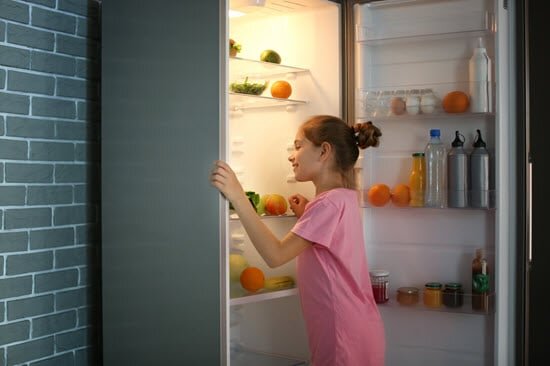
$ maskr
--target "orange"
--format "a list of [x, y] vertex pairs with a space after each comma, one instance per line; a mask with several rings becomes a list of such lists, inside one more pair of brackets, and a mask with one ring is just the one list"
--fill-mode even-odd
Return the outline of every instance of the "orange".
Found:
[[391, 194], [391, 200], [393, 204], [399, 207], [404, 207], [409, 205], [410, 198], [410, 191], [408, 185], [404, 184], [398, 184], [392, 189]]
[[446, 113], [462, 113], [467, 111], [469, 107], [469, 96], [465, 93], [461, 91], [452, 91], [445, 95], [442, 101], [442, 106]]
[[367, 192], [367, 200], [370, 204], [374, 206], [381, 207], [385, 205], [389, 202], [391, 197], [391, 193], [390, 189], [387, 185], [382, 183], [378, 183], [371, 186]]
[[242, 287], [247, 290], [251, 292], [255, 292], [264, 287], [265, 278], [264, 274], [262, 270], [256, 267], [248, 267], [242, 271], [240, 277], [240, 282]]
[[292, 88], [290, 84], [286, 81], [282, 80], [277, 80], [279, 81], [274, 82], [271, 87], [271, 95], [276, 98], [287, 98], [291, 95], [292, 91]]

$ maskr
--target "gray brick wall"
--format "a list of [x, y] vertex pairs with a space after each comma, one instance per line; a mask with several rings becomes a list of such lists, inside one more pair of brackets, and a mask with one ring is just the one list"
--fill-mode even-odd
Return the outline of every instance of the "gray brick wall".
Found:
[[99, 10], [101, 0], [0, 0], [0, 366], [98, 366], [97, 319], [99, 311], [98, 285], [99, 207], [99, 49], [100, 41]]

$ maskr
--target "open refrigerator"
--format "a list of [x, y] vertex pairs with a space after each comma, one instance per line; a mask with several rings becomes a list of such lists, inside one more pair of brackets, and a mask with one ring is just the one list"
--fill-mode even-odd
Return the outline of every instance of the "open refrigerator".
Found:
[[[286, 197], [297, 192], [312, 199], [313, 185], [295, 181], [288, 160], [297, 128], [311, 115], [330, 114], [342, 117], [349, 123], [372, 121], [383, 133], [380, 146], [362, 151], [355, 167], [363, 199], [361, 205], [369, 270], [381, 269], [389, 271], [389, 302], [379, 305], [386, 329], [387, 365], [511, 365], [514, 355], [513, 328], [513, 271], [511, 267], [514, 196], [513, 169], [515, 162], [513, 143], [514, 128], [510, 118], [514, 111], [513, 78], [513, 30], [510, 21], [513, 17], [507, 3], [500, 0], [390, 0], [370, 2], [338, 2], [318, 0], [280, 1], [276, 0], [254, 1], [231, 0], [227, 10], [242, 12], [240, 17], [227, 16], [227, 35], [243, 47], [236, 57], [227, 57], [226, 87], [235, 82], [269, 83], [262, 95], [248, 95], [229, 91], [227, 95], [227, 116], [222, 139], [222, 158], [230, 162], [245, 190], [260, 194], [280, 194]], [[228, 277], [230, 254], [244, 255], [249, 265], [261, 268], [266, 277], [290, 275], [297, 281], [294, 260], [276, 269], [268, 268], [249, 241], [236, 215], [226, 207], [221, 207], [224, 242], [225, 325], [222, 336], [228, 342], [228, 351], [222, 361], [229, 365], [308, 365], [309, 355], [297, 288], [269, 291], [248, 292]], [[424, 150], [431, 128], [440, 128], [443, 143], [449, 150], [456, 130], [465, 136], [465, 148], [470, 153], [476, 129], [480, 130], [490, 152], [490, 202], [485, 208], [429, 208], [397, 207], [390, 202], [383, 207], [374, 207], [364, 198], [369, 187], [379, 182], [391, 187], [408, 182], [412, 153]], [[468, 62], [480, 38], [492, 62], [492, 81], [487, 85], [494, 95], [489, 113], [445, 113], [441, 101], [451, 91], [469, 92]], [[423, 289], [426, 282], [458, 282], [464, 286], [463, 306], [430, 308], [422, 304]], [[487, 254], [490, 282], [488, 305], [483, 311], [472, 310], [472, 262], [476, 248], [484, 248]], [[388, 95], [406, 95], [431, 93], [437, 101], [433, 109], [396, 115], [386, 104]], [[262, 221], [281, 238], [297, 220], [288, 210], [281, 216], [262, 215]], [[414, 306], [401, 306], [396, 299], [397, 288], [413, 286], [420, 289], [420, 302]], [[269, 87], [277, 80], [286, 80], [292, 87], [290, 98], [273, 98]], [[281, 57], [280, 64], [260, 61], [260, 54], [267, 49], [275, 50]]]

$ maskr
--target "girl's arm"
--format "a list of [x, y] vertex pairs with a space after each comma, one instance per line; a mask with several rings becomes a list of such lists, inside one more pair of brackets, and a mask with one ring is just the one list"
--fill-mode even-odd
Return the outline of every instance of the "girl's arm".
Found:
[[251, 241], [268, 266], [272, 268], [282, 265], [295, 257], [299, 254], [312, 243], [290, 232], [280, 241], [262, 221], [250, 203], [242, 187], [235, 174], [228, 164], [222, 161], [216, 161], [211, 177], [211, 182], [232, 204], [239, 217], [239, 218]]

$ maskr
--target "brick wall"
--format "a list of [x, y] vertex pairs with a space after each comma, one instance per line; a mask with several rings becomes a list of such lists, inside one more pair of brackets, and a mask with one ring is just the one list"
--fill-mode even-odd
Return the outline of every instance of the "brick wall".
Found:
[[99, 107], [99, 0], [0, 0], [0, 366], [18, 365], [35, 366], [96, 365], [97, 354], [95, 326], [98, 307], [97, 265], [99, 236]]

